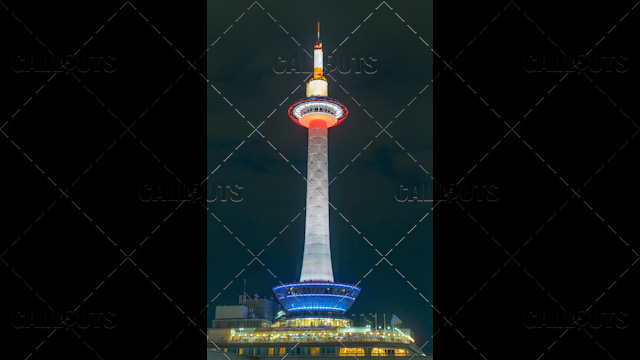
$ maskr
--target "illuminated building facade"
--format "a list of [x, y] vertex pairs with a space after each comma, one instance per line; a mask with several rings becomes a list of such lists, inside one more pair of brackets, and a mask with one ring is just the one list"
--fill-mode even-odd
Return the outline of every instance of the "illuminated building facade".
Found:
[[[281, 314], [274, 319], [254, 319], [214, 320], [213, 328], [208, 329], [208, 355], [209, 359], [230, 360], [243, 360], [249, 358], [267, 358], [280, 359], [284, 357], [336, 357], [355, 356], [359, 359], [382, 356], [406, 356], [408, 360], [413, 356], [426, 356], [420, 349], [416, 348], [411, 329], [403, 328], [399, 319], [397, 324], [391, 322], [390, 326], [381, 326], [377, 329], [373, 326], [353, 326], [353, 321], [345, 317], [313, 316], [288, 316]], [[217, 306], [216, 311], [216, 318], [229, 314], [228, 308]], [[235, 327], [228, 327], [224, 321], [235, 321]], [[261, 321], [263, 325], [258, 327], [256, 321]], [[254, 324], [252, 327], [241, 327], [244, 325]]]
[[[415, 344], [410, 329], [400, 326], [401, 322], [380, 328], [376, 326], [354, 326], [353, 321], [344, 315], [356, 300], [361, 289], [354, 285], [335, 282], [332, 268], [329, 233], [328, 128], [336, 126], [346, 119], [348, 111], [342, 103], [328, 96], [328, 83], [323, 74], [323, 53], [318, 23], [318, 39], [314, 49], [314, 75], [306, 85], [306, 97], [294, 103], [288, 110], [288, 115], [296, 124], [308, 128], [308, 152], [305, 235], [302, 269], [299, 282], [283, 284], [274, 287], [273, 292], [283, 309], [271, 317], [264, 315], [262, 319], [257, 319], [245, 305], [216, 307], [216, 319], [208, 332], [208, 357], [222, 360], [244, 359], [248, 357], [303, 357], [314, 356], [331, 357], [354, 356], [361, 358], [383, 356], [426, 356]], [[268, 299], [260, 299], [263, 303], [262, 307], [271, 307], [275, 302]]]

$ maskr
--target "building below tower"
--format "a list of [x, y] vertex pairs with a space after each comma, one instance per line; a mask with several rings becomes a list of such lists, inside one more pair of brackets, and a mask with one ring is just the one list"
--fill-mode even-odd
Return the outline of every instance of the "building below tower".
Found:
[[338, 315], [334, 316], [305, 314], [291, 314], [283, 309], [273, 300], [265, 298], [245, 299], [241, 297], [238, 305], [216, 307], [215, 318], [207, 333], [208, 338], [207, 347], [209, 359], [232, 360], [259, 358], [308, 357], [320, 357], [325, 358], [355, 356], [359, 359], [383, 356], [400, 356], [409, 358], [415, 356], [430, 358], [432, 354], [425, 354], [416, 346], [411, 329], [405, 327], [397, 317], [393, 316], [388, 324], [377, 325], [373, 318], [367, 319], [364, 314]]

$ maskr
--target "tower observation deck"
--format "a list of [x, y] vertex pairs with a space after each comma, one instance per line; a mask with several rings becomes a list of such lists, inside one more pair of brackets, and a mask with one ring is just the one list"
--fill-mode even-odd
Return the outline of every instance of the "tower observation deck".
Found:
[[348, 114], [347, 108], [339, 101], [328, 97], [328, 81], [323, 75], [323, 51], [320, 39], [320, 26], [318, 22], [318, 37], [314, 49], [314, 75], [306, 84], [306, 97], [295, 102], [288, 110], [289, 118], [299, 125], [308, 128], [308, 153], [305, 234], [304, 250], [300, 282], [275, 286], [273, 290], [283, 307], [290, 313], [304, 313], [333, 315], [342, 314], [352, 305], [361, 289], [356, 286], [334, 282], [331, 258], [329, 226], [328, 128], [334, 127], [344, 121]]

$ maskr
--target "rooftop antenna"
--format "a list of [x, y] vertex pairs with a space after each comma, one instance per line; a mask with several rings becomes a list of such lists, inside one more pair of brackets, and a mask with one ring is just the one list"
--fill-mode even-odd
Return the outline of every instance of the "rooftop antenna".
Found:
[[318, 44], [320, 41], [320, 24], [318, 21], [317, 37]]
[[243, 305], [247, 304], [246, 303], [246, 279], [247, 278], [243, 279], [244, 284], [243, 291]]

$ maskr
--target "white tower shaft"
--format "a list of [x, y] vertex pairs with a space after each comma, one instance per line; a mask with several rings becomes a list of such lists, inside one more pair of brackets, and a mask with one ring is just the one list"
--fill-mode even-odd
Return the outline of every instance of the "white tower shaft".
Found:
[[304, 254], [300, 281], [334, 281], [332, 269], [329, 232], [328, 181], [328, 148], [327, 125], [324, 120], [312, 120], [309, 125], [307, 180], [306, 216], [305, 229], [305, 239]]

